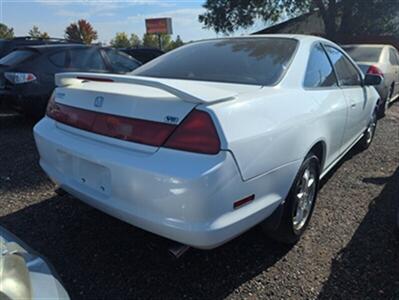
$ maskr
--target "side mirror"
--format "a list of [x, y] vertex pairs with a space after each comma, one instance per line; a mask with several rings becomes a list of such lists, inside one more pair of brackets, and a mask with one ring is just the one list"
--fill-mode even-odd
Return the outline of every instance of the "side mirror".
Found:
[[380, 75], [370, 74], [366, 74], [363, 82], [365, 86], [375, 86], [380, 85], [383, 81], [383, 77]]

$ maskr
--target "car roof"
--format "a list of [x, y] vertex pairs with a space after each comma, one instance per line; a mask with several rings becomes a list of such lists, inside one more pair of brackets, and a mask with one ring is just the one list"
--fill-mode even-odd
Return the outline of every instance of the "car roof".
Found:
[[44, 52], [61, 49], [66, 49], [85, 48], [96, 48], [98, 49], [99, 47], [94, 45], [74, 44], [70, 43], [72, 44], [54, 44], [34, 45], [30, 45], [18, 47], [18, 49], [28, 49], [40, 52]]
[[[246, 35], [234, 37], [233, 37], [211, 38], [202, 40], [203, 41], [219, 40], [238, 39], [251, 39], [272, 38], [280, 38], [293, 39], [297, 40], [302, 43], [306, 43], [311, 44], [314, 42], [322, 42], [326, 43], [335, 44], [335, 43], [329, 40], [319, 36], [300, 34], [253, 34], [251, 35]], [[201, 40], [197, 41], [200, 42]]]
[[343, 48], [347, 47], [351, 47], [368, 48], [376, 48], [389, 47], [393, 47], [392, 45], [386, 44], [345, 44], [340, 46], [344, 47]]
[[74, 47], [80, 47], [78, 48], [85, 47], [93, 47], [93, 46], [81, 44], [75, 44], [71, 43], [69, 44], [51, 44], [35, 45], [27, 46], [25, 47], [30, 47], [38, 49], [51, 48], [57, 48]]

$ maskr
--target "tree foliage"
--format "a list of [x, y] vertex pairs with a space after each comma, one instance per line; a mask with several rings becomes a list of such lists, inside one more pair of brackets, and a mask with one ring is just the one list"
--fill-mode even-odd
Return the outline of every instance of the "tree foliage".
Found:
[[132, 47], [137, 47], [141, 46], [142, 42], [139, 36], [133, 33], [132, 33], [129, 40], [131, 48]]
[[[169, 51], [174, 49], [184, 44], [184, 43], [179, 35], [176, 37], [176, 41], [172, 39], [171, 35], [167, 34], [161, 34], [161, 38], [162, 50]], [[145, 33], [143, 36], [143, 46], [145, 47], [158, 48], [159, 46], [159, 39], [158, 35]]]
[[176, 38], [173, 42], [172, 40], [167, 50], [172, 50], [181, 46], [185, 44], [184, 43], [179, 35], [178, 34]]
[[90, 44], [98, 38], [97, 33], [89, 22], [83, 19], [81, 19], [76, 23], [72, 23], [66, 28], [65, 33], [65, 37], [70, 40], [82, 42], [86, 44]]
[[112, 39], [110, 43], [111, 45], [112, 46], [116, 48], [127, 48], [131, 47], [131, 45], [128, 36], [125, 32], [118, 32], [120, 33], [116, 33], [115, 37]]
[[116, 33], [115, 37], [110, 41], [111, 46], [117, 48], [136, 48], [140, 46], [141, 46], [142, 42], [141, 40], [136, 34], [132, 33], [129, 38], [127, 33], [123, 32], [118, 32], [120, 33]]
[[13, 28], [9, 27], [6, 25], [2, 23], [0, 23], [0, 39], [10, 39], [14, 37], [14, 32]]
[[41, 32], [38, 27], [34, 25], [30, 31], [28, 32], [29, 36], [33, 37], [34, 38], [48, 39], [50, 38], [47, 32]]
[[[143, 46], [146, 47], [153, 48], [157, 48], [159, 47], [159, 43], [158, 36], [154, 34], [149, 34], [145, 33], [143, 36]], [[163, 44], [164, 46], [164, 43]]]
[[[158, 35], [145, 33], [143, 36], [142, 41], [136, 34], [132, 33], [129, 38], [127, 33], [123, 32], [118, 32], [115, 36], [110, 42], [110, 46], [117, 48], [136, 48], [141, 46], [151, 48], [159, 48], [159, 39]], [[161, 41], [163, 50], [168, 51], [172, 50], [183, 45], [184, 43], [178, 34], [175, 40], [172, 39], [171, 35], [165, 34], [161, 34]]]
[[203, 23], [206, 28], [212, 28], [217, 32], [230, 33], [240, 28], [247, 28], [253, 25], [256, 20], [262, 20], [269, 23], [274, 23], [283, 18], [296, 16], [308, 12], [318, 11], [323, 21], [327, 37], [333, 39], [340, 35], [371, 34], [380, 34], [396, 30], [398, 26], [396, 14], [399, 7], [399, 1], [372, 0], [280, 0], [207, 0], [203, 6], [206, 10], [205, 13], [199, 16], [199, 21]]

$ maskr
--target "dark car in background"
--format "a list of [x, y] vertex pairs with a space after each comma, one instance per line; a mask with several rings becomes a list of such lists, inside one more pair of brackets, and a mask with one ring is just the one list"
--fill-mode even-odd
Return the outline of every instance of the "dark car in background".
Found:
[[159, 49], [155, 48], [122, 48], [124, 49], [119, 49], [124, 52], [143, 63], [143, 64], [165, 53], [165, 52]]
[[396, 48], [390, 45], [384, 44], [353, 44], [349, 45], [343, 45], [342, 47], [357, 63], [362, 71], [367, 74], [381, 75], [384, 79], [380, 85], [376, 86], [376, 88], [381, 98], [379, 105], [379, 115], [384, 116], [385, 112], [388, 108], [390, 103], [397, 99], [399, 95], [399, 54]]
[[124, 74], [130, 72], [142, 64], [139, 61], [120, 51], [110, 48], [95, 46], [91, 46], [80, 44], [59, 44], [55, 45], [50, 45], [32, 46], [20, 48], [12, 52], [0, 59], [0, 96], [5, 105], [14, 109], [35, 117], [41, 117], [44, 113], [49, 98], [55, 86], [54, 77], [55, 73], [70, 72], [85, 72], [108, 73]]
[[21, 37], [17, 37], [10, 39], [0, 39], [0, 58], [4, 57], [5, 56], [14, 50], [21, 47], [31, 46], [36, 45], [57, 44], [74, 43], [81, 44], [81, 42], [75, 42], [70, 40], [54, 38], [50, 38], [46, 39], [27, 36], [19, 36]]

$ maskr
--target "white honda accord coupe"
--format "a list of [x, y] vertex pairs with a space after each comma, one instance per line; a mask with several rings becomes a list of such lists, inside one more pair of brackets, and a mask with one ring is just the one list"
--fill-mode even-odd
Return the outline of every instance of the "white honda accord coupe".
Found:
[[40, 155], [40, 164], [49, 177], [63, 189], [92, 206], [133, 225], [186, 245], [204, 249], [213, 248], [226, 242], [259, 223], [269, 235], [282, 242], [295, 243], [308, 225], [315, 203], [320, 179], [356, 144], [364, 148], [370, 146], [376, 127], [376, 105], [379, 97], [373, 85], [381, 83], [381, 77], [374, 75], [363, 75], [351, 58], [336, 44], [318, 37], [294, 35], [260, 35], [255, 36], [206, 40], [188, 44], [166, 54], [126, 75], [82, 73], [64, 73], [56, 75], [56, 88], [49, 102], [46, 115], [34, 128], [34, 135]]

